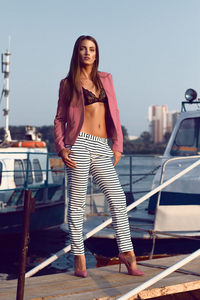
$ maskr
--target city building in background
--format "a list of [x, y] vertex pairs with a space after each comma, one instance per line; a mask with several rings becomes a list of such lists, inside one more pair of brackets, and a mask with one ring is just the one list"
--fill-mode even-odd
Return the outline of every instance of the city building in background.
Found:
[[165, 134], [167, 133], [171, 133], [177, 120], [179, 116], [179, 113], [175, 111], [168, 111], [167, 106], [168, 105], [152, 105], [154, 106], [150, 106], [148, 112], [149, 132], [154, 143], [161, 143], [165, 141]]
[[166, 132], [171, 133], [175, 125], [178, 118], [179, 118], [180, 112], [174, 111], [168, 111], [167, 114], [167, 125]]

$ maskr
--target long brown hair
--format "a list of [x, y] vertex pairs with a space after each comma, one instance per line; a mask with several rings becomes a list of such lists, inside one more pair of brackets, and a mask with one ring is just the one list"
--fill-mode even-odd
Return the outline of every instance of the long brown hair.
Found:
[[94, 83], [96, 88], [99, 89], [101, 85], [100, 79], [98, 74], [99, 56], [99, 48], [96, 40], [91, 36], [81, 35], [76, 41], [73, 50], [73, 52], [71, 60], [70, 67], [67, 78], [68, 78], [69, 86], [69, 101], [70, 99], [71, 101], [74, 90], [77, 94], [79, 92], [78, 87], [80, 83], [80, 57], [79, 55], [81, 42], [86, 39], [91, 41], [95, 44], [96, 48], [96, 59], [93, 65], [92, 71], [91, 74], [91, 78]]

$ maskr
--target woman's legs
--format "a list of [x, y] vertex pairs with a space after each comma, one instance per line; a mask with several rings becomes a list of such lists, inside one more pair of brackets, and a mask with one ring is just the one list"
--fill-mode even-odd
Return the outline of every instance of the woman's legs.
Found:
[[84, 246], [82, 230], [83, 228], [83, 220], [85, 209], [85, 202], [87, 190], [89, 170], [90, 166], [90, 159], [89, 152], [85, 149], [84, 145], [84, 141], [78, 139], [76, 143], [72, 148], [70, 155], [70, 158], [77, 163], [77, 167], [73, 169], [67, 167], [68, 187], [68, 194], [69, 198], [68, 205], [68, 222], [72, 253], [75, 255], [84, 255]]
[[91, 163], [91, 172], [95, 180], [99, 185], [101, 189], [104, 193], [108, 201], [111, 212], [112, 218], [113, 223], [116, 235], [117, 245], [118, 243], [119, 252], [125, 252], [133, 250], [127, 213], [126, 208], [126, 198], [118, 178], [118, 176], [112, 162], [111, 158], [107, 156], [97, 156], [92, 158]]
[[86, 262], [85, 255], [74, 255], [74, 272], [76, 276], [83, 277], [87, 277], [86, 264]]
[[120, 268], [121, 270], [121, 262], [125, 263], [129, 275], [140, 276], [145, 275], [141, 270], [137, 269], [135, 254], [133, 250], [127, 213], [126, 208], [126, 199], [117, 175], [116, 171], [110, 158], [111, 157], [107, 157], [97, 156], [91, 160], [91, 172], [94, 178], [104, 193], [108, 201], [110, 208], [112, 217], [113, 225], [114, 225], [119, 252]]
[[74, 254], [74, 273], [76, 276], [85, 277], [87, 276], [85, 255], [84, 254], [84, 246], [82, 230], [83, 230], [83, 220], [85, 209], [85, 202], [87, 190], [89, 170], [90, 166], [90, 159], [88, 151], [85, 148], [85, 144], [83, 140], [78, 139], [74, 146], [73, 146], [69, 157], [77, 163], [77, 167], [73, 169], [67, 167], [68, 193], [69, 198], [68, 205], [68, 222], [72, 253]]
[[90, 169], [92, 174], [107, 198], [111, 211], [112, 218], [119, 250], [122, 255], [121, 260], [127, 260], [127, 254], [130, 258], [128, 264], [134, 270], [137, 268], [131, 240], [130, 231], [126, 209], [125, 195], [123, 191], [115, 169], [111, 160], [112, 152], [106, 143], [102, 143], [105, 139], [90, 136], [86, 134], [87, 137], [79, 137], [72, 149], [69, 157], [77, 163], [77, 167], [74, 169], [67, 168], [69, 198], [68, 209], [68, 221], [72, 251], [75, 256], [74, 262], [75, 264], [75, 275], [83, 277], [87, 276], [84, 253], [84, 246], [82, 233], [83, 223], [83, 219], [85, 208], [85, 201], [87, 189], [89, 171]]

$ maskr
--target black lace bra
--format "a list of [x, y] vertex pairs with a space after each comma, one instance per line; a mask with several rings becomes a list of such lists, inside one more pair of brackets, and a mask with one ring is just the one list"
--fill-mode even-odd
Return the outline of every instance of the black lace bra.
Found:
[[108, 101], [107, 96], [103, 87], [102, 87], [100, 91], [99, 97], [96, 97], [96, 95], [90, 91], [84, 88], [83, 87], [83, 91], [85, 102], [85, 106], [98, 102], [105, 103], [109, 102]]

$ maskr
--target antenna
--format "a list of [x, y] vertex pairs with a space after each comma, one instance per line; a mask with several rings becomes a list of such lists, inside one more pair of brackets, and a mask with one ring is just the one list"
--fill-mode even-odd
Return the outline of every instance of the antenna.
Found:
[[10, 34], [8, 37], [8, 51], [10, 52], [11, 38]]
[[[5, 118], [4, 138], [4, 141], [11, 141], [11, 137], [9, 129], [9, 115], [8, 117], [9, 109], [9, 77], [10, 69], [9, 71], [10, 63], [10, 51], [9, 53], [10, 43], [11, 38], [9, 35], [8, 42], [8, 47], [7, 51], [3, 54], [1, 55], [2, 63], [2, 73], [4, 74], [5, 82], [5, 87], [3, 90], [4, 95], [6, 100], [6, 108], [4, 109], [3, 110]], [[4, 55], [5, 57], [5, 62], [4, 59]]]
[[2, 74], [3, 72], [3, 54], [1, 54], [1, 64]]

